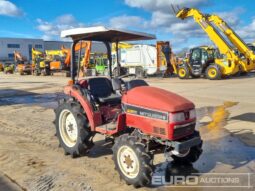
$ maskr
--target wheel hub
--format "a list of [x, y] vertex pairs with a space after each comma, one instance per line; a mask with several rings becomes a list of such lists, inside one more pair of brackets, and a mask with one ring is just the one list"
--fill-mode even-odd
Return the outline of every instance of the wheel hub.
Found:
[[123, 162], [127, 165], [127, 168], [133, 168], [133, 166], [132, 165], [134, 161], [130, 158], [130, 155], [126, 156], [125, 157], [124, 155], [125, 159]]
[[78, 128], [75, 117], [74, 116], [69, 110], [63, 110], [60, 115], [59, 120], [59, 129], [61, 137], [63, 141], [67, 146], [72, 147], [76, 144], [78, 135]]
[[215, 69], [210, 69], [209, 74], [211, 77], [215, 77], [216, 73]]
[[129, 178], [134, 178], [138, 175], [139, 171], [139, 161], [137, 157], [135, 152], [129, 146], [123, 145], [119, 150], [117, 154], [117, 158], [120, 169], [124, 175], [128, 177]]

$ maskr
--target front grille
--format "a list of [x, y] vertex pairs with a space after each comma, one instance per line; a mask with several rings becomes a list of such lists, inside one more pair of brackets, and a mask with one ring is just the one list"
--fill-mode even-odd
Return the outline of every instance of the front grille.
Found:
[[181, 137], [182, 137], [189, 134], [195, 130], [195, 125], [197, 124], [193, 123], [187, 126], [181, 127], [179, 127], [174, 129], [173, 136], [174, 138]]

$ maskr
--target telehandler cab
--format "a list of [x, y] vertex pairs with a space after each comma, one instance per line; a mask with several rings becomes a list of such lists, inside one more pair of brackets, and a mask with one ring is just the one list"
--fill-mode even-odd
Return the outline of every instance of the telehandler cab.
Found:
[[208, 21], [207, 16], [203, 15], [199, 10], [191, 8], [182, 8], [176, 13], [176, 17], [182, 19], [182, 20], [186, 19], [190, 17], [193, 17], [194, 21], [199, 25], [208, 36], [213, 43], [215, 44], [218, 49], [220, 54], [225, 56], [221, 58], [215, 58], [213, 63], [209, 63], [208, 68], [205, 70], [208, 71], [208, 79], [213, 80], [217, 80], [222, 78], [223, 77], [232, 76], [236, 74], [240, 71], [240, 67], [245, 66], [245, 64], [237, 55], [229, 42], [225, 40], [221, 33], [216, 29], [214, 25]]
[[[68, 98], [61, 100], [58, 106], [55, 110], [56, 118], [55, 120], [56, 132], [60, 145], [64, 149], [65, 154], [69, 154], [74, 157], [85, 155], [93, 145], [93, 136], [97, 133], [105, 135], [108, 139], [111, 138], [114, 143], [112, 148], [113, 154], [113, 159], [117, 170], [121, 178], [125, 180], [127, 184], [131, 184], [136, 187], [149, 185], [153, 174], [153, 156], [156, 151], [166, 152], [171, 155], [174, 160], [183, 163], [191, 163], [197, 161], [202, 151], [202, 141], [200, 137], [199, 132], [195, 131], [196, 118], [195, 107], [193, 103], [186, 99], [174, 93], [158, 88], [149, 86], [145, 81], [137, 79], [126, 81], [123, 78], [129, 75], [112, 78], [112, 72], [111, 67], [112, 61], [110, 44], [114, 42], [118, 44], [119, 41], [143, 40], [155, 39], [154, 35], [130, 31], [111, 29], [100, 26], [98, 27], [79, 28], [62, 31], [61, 36], [66, 38], [71, 37], [73, 41], [71, 50], [72, 54], [71, 60], [71, 82], [63, 89]], [[106, 45], [109, 64], [109, 77], [94, 77], [78, 79], [78, 76], [80, 64], [76, 61], [75, 52], [75, 45], [83, 40], [88, 41], [102, 41]]]
[[222, 75], [218, 72], [218, 66], [214, 63], [217, 63], [223, 59], [220, 59], [217, 53], [218, 52], [215, 48], [207, 46], [198, 46], [200, 47], [195, 47], [191, 49], [190, 48], [190, 53], [188, 58], [183, 61], [183, 63], [178, 65], [178, 77], [181, 79], [186, 79], [190, 77], [194, 77], [195, 78], [203, 76], [207, 78], [208, 79], [220, 79]]

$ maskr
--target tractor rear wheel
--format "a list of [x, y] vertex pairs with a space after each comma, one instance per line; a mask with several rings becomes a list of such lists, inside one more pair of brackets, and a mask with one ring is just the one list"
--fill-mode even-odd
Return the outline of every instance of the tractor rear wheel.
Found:
[[221, 70], [220, 70], [219, 66], [218, 66], [214, 64], [209, 66], [208, 66], [206, 70], [206, 78], [212, 80], [220, 80], [222, 76], [221, 74]]
[[76, 157], [81, 156], [86, 154], [89, 148], [90, 149], [93, 145], [93, 144], [91, 140], [92, 134], [90, 130], [89, 124], [87, 119], [83, 113], [83, 110], [79, 103], [78, 103], [74, 101], [69, 101], [63, 100], [55, 111], [56, 117], [55, 123], [56, 127], [56, 134], [59, 140], [60, 144], [60, 146], [64, 149], [65, 153], [65, 154], [69, 154], [73, 157]]
[[180, 66], [178, 69], [178, 77], [181, 79], [188, 79], [190, 75], [189, 73], [189, 69], [185, 66]]
[[140, 141], [138, 141], [136, 137], [125, 134], [116, 139], [115, 143], [112, 149], [113, 151], [113, 158], [115, 165], [115, 169], [119, 172], [120, 176], [127, 184], [131, 184], [137, 187], [145, 186], [150, 184], [153, 172], [153, 168], [152, 157], [147, 151], [146, 153], [146, 148], [145, 144]]

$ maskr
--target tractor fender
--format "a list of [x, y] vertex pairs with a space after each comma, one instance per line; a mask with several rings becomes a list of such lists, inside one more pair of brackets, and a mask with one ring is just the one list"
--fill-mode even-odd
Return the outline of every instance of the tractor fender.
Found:
[[[78, 88], [74, 86], [65, 86], [64, 91], [64, 93], [74, 98], [80, 103], [83, 108], [90, 125], [90, 127], [92, 131], [94, 130], [96, 126], [94, 118], [98, 118], [96, 114], [94, 117], [94, 112], [92, 107], [88, 100], [84, 97]], [[100, 119], [96, 119], [96, 121], [100, 121]]]

